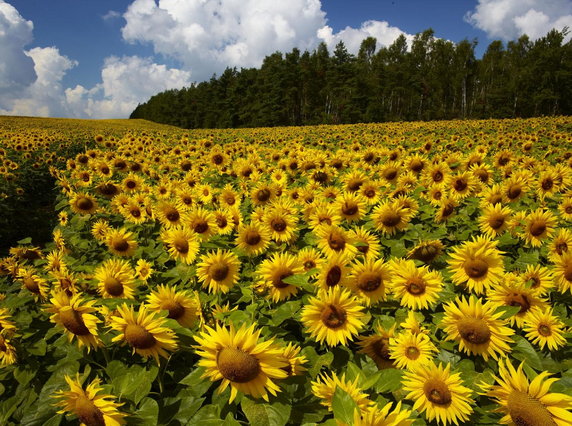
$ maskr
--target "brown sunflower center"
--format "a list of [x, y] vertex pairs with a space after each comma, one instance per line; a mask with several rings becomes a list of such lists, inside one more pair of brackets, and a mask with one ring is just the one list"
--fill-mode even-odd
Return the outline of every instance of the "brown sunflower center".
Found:
[[176, 209], [172, 208], [168, 208], [165, 213], [166, 218], [171, 222], [175, 222], [179, 220], [180, 216], [179, 212]]
[[420, 354], [420, 353], [419, 349], [415, 346], [410, 346], [406, 348], [405, 354], [408, 359], [415, 360], [419, 358]]
[[108, 276], [104, 281], [104, 287], [107, 293], [108, 293], [112, 296], [116, 297], [122, 295], [124, 290], [122, 282], [115, 277], [113, 276]]
[[375, 190], [371, 188], [367, 188], [363, 193], [367, 198], [373, 198], [376, 194]]
[[551, 178], [547, 178], [543, 180], [541, 184], [543, 190], [548, 191], [554, 186], [554, 183], [552, 179]]
[[381, 286], [382, 282], [382, 278], [378, 273], [374, 272], [365, 272], [359, 276], [357, 284], [358, 288], [365, 292], [372, 292], [376, 290]]
[[189, 244], [186, 238], [185, 238], [181, 236], [175, 238], [173, 242], [173, 246], [177, 252], [182, 254], [184, 255], [188, 253], [189, 249]]
[[468, 186], [468, 184], [464, 179], [458, 178], [460, 179], [456, 179], [454, 183], [454, 187], [456, 191], [461, 192], [465, 190]]
[[342, 213], [347, 216], [351, 216], [355, 215], [358, 211], [359, 207], [356, 203], [352, 202], [345, 202], [342, 207]]
[[415, 296], [420, 295], [425, 293], [426, 287], [426, 283], [424, 279], [420, 277], [412, 277], [407, 281], [406, 286], [407, 291], [411, 294]]
[[340, 266], [336, 265], [329, 269], [329, 270], [326, 276], [326, 283], [328, 287], [332, 287], [336, 285], [340, 282], [342, 273]]
[[212, 158], [214, 164], [218, 165], [222, 164], [224, 160], [223, 156], [219, 154], [215, 154]]
[[443, 207], [442, 212], [442, 217], [447, 217], [451, 215], [454, 211], [454, 206], [452, 203], [448, 203]]
[[139, 208], [136, 207], [130, 210], [131, 217], [132, 215], [134, 218], [138, 218], [141, 217], [141, 212]]
[[78, 209], [79, 209], [83, 211], [87, 211], [91, 210], [94, 206], [93, 201], [88, 198], [84, 197], [82, 197], [78, 199], [77, 204]]
[[320, 224], [324, 224], [331, 225], [332, 223], [331, 217], [329, 216], [320, 216], [318, 219], [318, 220]]
[[122, 238], [113, 241], [112, 247], [118, 252], [127, 252], [130, 246], [128, 241]]
[[60, 311], [60, 319], [65, 328], [74, 334], [80, 336], [88, 335], [90, 333], [84, 322], [80, 312], [73, 309], [64, 309]]
[[434, 260], [439, 253], [438, 248], [432, 245], [423, 246], [416, 249], [413, 253], [412, 258], [423, 261], [423, 262], [428, 263]]
[[387, 227], [394, 227], [398, 225], [401, 221], [402, 219], [400, 215], [396, 212], [391, 211], [386, 213], [385, 213], [381, 219], [382, 224]]
[[505, 222], [505, 219], [503, 215], [497, 214], [490, 217], [489, 216], [488, 222], [489, 226], [493, 229], [496, 230], [502, 227]]
[[75, 409], [74, 411], [80, 421], [84, 424], [88, 426], [105, 426], [105, 423], [103, 414], [95, 405], [91, 400], [87, 398], [83, 395], [80, 395], [75, 402]]
[[388, 168], [383, 172], [383, 176], [386, 180], [390, 181], [396, 178], [398, 173], [397, 169], [393, 168]]
[[488, 263], [482, 259], [477, 258], [475, 259], [470, 259], [465, 262], [463, 266], [466, 273], [469, 277], [473, 279], [477, 279], [482, 278], [486, 276], [489, 268]]
[[433, 173], [433, 181], [435, 182], [439, 182], [443, 180], [443, 173], [441, 171], [437, 171]]
[[258, 244], [261, 240], [261, 235], [255, 230], [250, 230], [248, 231], [247, 231], [244, 237], [244, 241], [245, 241], [247, 245], [254, 246]]
[[293, 275], [294, 274], [290, 271], [285, 271], [279, 275], [274, 279], [272, 283], [273, 283], [274, 287], [279, 288], [285, 288], [289, 286], [289, 284], [285, 283], [283, 280], [288, 277]]
[[487, 171], [483, 169], [479, 169], [474, 171], [475, 174], [479, 179], [481, 182], [485, 183], [488, 181], [489, 175]]
[[536, 220], [531, 223], [529, 228], [530, 232], [530, 234], [534, 236], [534, 237], [538, 237], [542, 235], [545, 231], [546, 229], [546, 225], [545, 221], [541, 220]]
[[510, 186], [507, 192], [507, 195], [509, 199], [513, 200], [517, 198], [521, 195], [522, 191], [522, 190], [521, 186], [517, 184], [514, 184]]
[[557, 255], [561, 255], [564, 253], [568, 251], [568, 244], [564, 241], [560, 242], [555, 245], [555, 251], [559, 254]]
[[31, 277], [26, 277], [23, 281], [24, 286], [31, 292], [35, 294], [39, 294], [40, 292], [39, 284], [36, 280]]
[[227, 219], [223, 216], [218, 216], [216, 220], [217, 222], [217, 226], [222, 229], [226, 227], [228, 223]]
[[222, 281], [227, 277], [230, 270], [228, 265], [224, 263], [214, 263], [209, 269], [209, 274], [213, 280], [218, 281]]
[[332, 250], [338, 251], [342, 251], [345, 248], [346, 242], [342, 234], [338, 232], [332, 232], [328, 237], [328, 244]]
[[452, 401], [452, 395], [450, 390], [446, 383], [441, 380], [437, 379], [429, 379], [424, 385], [424, 392], [426, 397], [431, 403], [442, 406], [448, 406]]
[[156, 344], [156, 340], [152, 333], [142, 326], [137, 324], [128, 324], [125, 329], [124, 333], [126, 341], [133, 347], [137, 349], [148, 349], [152, 347]]
[[389, 341], [387, 338], [379, 338], [374, 341], [371, 346], [372, 349], [375, 354], [376, 355], [383, 359], [388, 361], [390, 360]]
[[572, 261], [569, 261], [565, 267], [564, 272], [564, 277], [567, 281], [572, 282]]
[[349, 191], [354, 192], [356, 191], [363, 185], [364, 181], [360, 179], [353, 179], [348, 182], [347, 187]]
[[527, 296], [524, 294], [515, 292], [508, 295], [505, 300], [507, 305], [512, 306], [519, 306], [520, 308], [519, 314], [525, 313], [531, 306]]
[[161, 309], [168, 310], [169, 312], [170, 313], [166, 316], [169, 318], [177, 320], [183, 316], [185, 312], [185, 308], [178, 302], [174, 300], [165, 300], [161, 305]]
[[199, 234], [205, 233], [209, 228], [207, 221], [201, 219], [196, 222], [193, 229], [194, 229], [195, 232]]
[[489, 342], [491, 338], [491, 332], [487, 323], [483, 319], [475, 318], [464, 318], [458, 322], [457, 326], [459, 333], [464, 340], [470, 343], [475, 344], [483, 344]]
[[271, 193], [269, 189], [261, 189], [256, 193], [256, 197], [258, 201], [263, 202], [268, 201], [271, 195]]
[[232, 382], [241, 383], [246, 383], [256, 379], [261, 371], [260, 363], [256, 357], [237, 348], [227, 348], [222, 349], [217, 356], [217, 367], [223, 377]]
[[541, 324], [538, 328], [538, 333], [545, 337], [548, 337], [552, 335], [552, 331], [549, 325], [543, 324]]
[[286, 221], [284, 219], [280, 218], [275, 218], [271, 220], [271, 226], [274, 231], [278, 232], [282, 232], [286, 229], [287, 225]]
[[324, 325], [329, 328], [335, 329], [340, 327], [345, 323], [347, 319], [347, 315], [345, 310], [341, 307], [330, 304], [323, 311], [321, 315], [321, 319]]
[[572, 214], [572, 205], [568, 206], [566, 206], [565, 209], [564, 209], [567, 214]]
[[511, 419], [518, 426], [545, 426], [556, 425], [550, 412], [538, 399], [532, 397], [527, 393], [516, 390], [513, 390], [508, 397], [507, 401], [507, 405]]

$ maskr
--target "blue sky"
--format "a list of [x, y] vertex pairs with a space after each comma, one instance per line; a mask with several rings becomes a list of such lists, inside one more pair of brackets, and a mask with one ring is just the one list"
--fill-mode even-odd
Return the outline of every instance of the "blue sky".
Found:
[[205, 0], [0, 0], [0, 54], [7, 66], [0, 70], [0, 114], [106, 118], [128, 116], [137, 103], [162, 90], [181, 87], [205, 79], [229, 66], [259, 66], [265, 56], [277, 50], [287, 51], [294, 47], [311, 50], [324, 40], [331, 48], [342, 39], [351, 51], [356, 52], [363, 37], [375, 36], [379, 45], [389, 45], [400, 33], [409, 37], [430, 27], [434, 29], [436, 36], [457, 42], [463, 39], [478, 39], [477, 56], [481, 56], [492, 39], [511, 40], [525, 32], [534, 39], [543, 35], [552, 27], [572, 26], [572, 0], [322, 0]]

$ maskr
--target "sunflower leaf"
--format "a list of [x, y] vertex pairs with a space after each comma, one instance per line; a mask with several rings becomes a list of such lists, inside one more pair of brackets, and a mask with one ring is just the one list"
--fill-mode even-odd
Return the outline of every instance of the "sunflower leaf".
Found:
[[511, 353], [514, 358], [520, 361], [524, 361], [527, 365], [533, 368], [538, 371], [544, 370], [543, 369], [542, 361], [538, 354], [533, 347], [524, 337], [520, 336], [513, 336], [516, 343]]
[[497, 312], [504, 312], [501, 316], [502, 319], [506, 319], [510, 318], [515, 315], [521, 310], [521, 306], [502, 306], [497, 309]]
[[335, 419], [343, 423], [349, 424], [353, 424], [353, 418], [355, 410], [358, 409], [357, 403], [353, 400], [351, 396], [339, 386], [337, 386], [334, 393], [332, 400], [332, 407], [334, 414]]
[[241, 407], [244, 413], [251, 424], [259, 426], [283, 426], [289, 421], [291, 410], [291, 405], [275, 400], [271, 404], [259, 402], [248, 397], [244, 397], [241, 402]]

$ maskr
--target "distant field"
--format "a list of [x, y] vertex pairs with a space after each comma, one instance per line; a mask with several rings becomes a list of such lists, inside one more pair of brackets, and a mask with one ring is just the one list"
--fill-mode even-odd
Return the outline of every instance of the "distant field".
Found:
[[0, 117], [0, 233], [4, 255], [0, 259], [0, 425], [106, 424], [161, 425], [307, 425], [570, 424], [572, 404], [572, 117], [513, 120], [448, 121], [190, 131], [140, 120], [85, 120]]

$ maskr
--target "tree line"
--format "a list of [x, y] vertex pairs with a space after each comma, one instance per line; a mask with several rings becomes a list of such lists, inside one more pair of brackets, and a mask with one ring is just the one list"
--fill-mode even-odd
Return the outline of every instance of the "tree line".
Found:
[[405, 36], [401, 35], [390, 46], [377, 49], [375, 38], [369, 37], [363, 40], [357, 55], [350, 54], [343, 42], [339, 42], [331, 53], [323, 42], [312, 52], [295, 49], [287, 53], [276, 52], [266, 57], [260, 68], [228, 68], [218, 77], [178, 90], [168, 90], [155, 95], [134, 110], [129, 118], [141, 118], [185, 128], [214, 128], [330, 124], [369, 122], [471, 118], [501, 118], [572, 114], [572, 41], [564, 42], [569, 29], [552, 31], [533, 42], [525, 35], [506, 44], [496, 40], [490, 43], [481, 60], [475, 57], [476, 40], [455, 43], [434, 36], [434, 31], [429, 29], [415, 35], [409, 49]]

